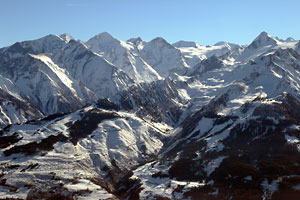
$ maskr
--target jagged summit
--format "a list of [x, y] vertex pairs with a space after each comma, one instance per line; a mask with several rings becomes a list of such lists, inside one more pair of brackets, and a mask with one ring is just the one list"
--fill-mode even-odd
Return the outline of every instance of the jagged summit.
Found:
[[197, 48], [201, 46], [201, 45], [195, 42], [189, 41], [185, 41], [181, 40], [173, 44], [173, 46], [178, 48], [183, 47], [192, 47]]
[[70, 35], [66, 33], [63, 34], [59, 35], [59, 37], [67, 43], [71, 40], [75, 39]]
[[113, 37], [113, 36], [106, 32], [105, 32], [98, 34], [93, 37], [86, 42], [86, 45], [93, 50], [96, 51], [99, 49], [109, 49], [113, 45], [119, 44], [120, 42], [119, 40]]
[[161, 79], [160, 75], [139, 55], [140, 48], [143, 48], [143, 44], [121, 41], [114, 38], [110, 35], [105, 32], [95, 36], [86, 42], [87, 47], [94, 52], [102, 56], [107, 60], [125, 72], [138, 82], [145, 82], [143, 81], [149, 82]]
[[296, 41], [293, 37], [289, 37], [284, 40], [285, 39], [280, 39], [279, 37], [275, 37], [275, 39], [279, 40], [281, 42], [296, 42]]
[[295, 42], [296, 40], [292, 37], [288, 37], [288, 39], [287, 37], [285, 41], [288, 42]]
[[274, 46], [276, 45], [278, 41], [266, 32], [261, 32], [263, 33], [260, 33], [248, 47], [248, 48], [255, 49], [265, 46], [270, 45], [270, 46]]
[[148, 42], [148, 43], [161, 44], [166, 44], [171, 45], [163, 38], [161, 37], [157, 37], [155, 38]]
[[[32, 44], [33, 46], [38, 45], [42, 46], [49, 45], [51, 43], [60, 43], [65, 42], [60, 36], [52, 34], [50, 34], [35, 40], [25, 41], [21, 42], [24, 44]], [[41, 44], [38, 44], [39, 43]]]
[[110, 40], [115, 39], [112, 35], [107, 32], [102, 32], [102, 33], [95, 35], [93, 38], [101, 39], [106, 40]]
[[126, 41], [131, 42], [133, 42], [131, 43], [137, 44], [143, 41], [141, 38], [142, 37], [139, 37], [135, 38], [131, 38]]
[[230, 43], [226, 42], [227, 41], [221, 41], [216, 43], [215, 42], [214, 46], [226, 45]]

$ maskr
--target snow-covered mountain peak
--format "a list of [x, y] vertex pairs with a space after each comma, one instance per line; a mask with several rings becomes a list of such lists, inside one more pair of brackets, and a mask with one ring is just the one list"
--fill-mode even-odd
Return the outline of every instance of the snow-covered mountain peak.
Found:
[[71, 39], [67, 45], [63, 48], [63, 50], [70, 49], [74, 50], [75, 51], [76, 49], [76, 53], [86, 51], [89, 53], [87, 54], [92, 54], [92, 52], [90, 51], [85, 43], [79, 40], [77, 41], [73, 39]]
[[277, 45], [278, 41], [278, 40], [274, 38], [266, 32], [263, 32], [259, 34], [255, 39], [248, 47], [249, 48], [253, 49], [257, 49], [264, 46], [273, 46]]
[[275, 37], [275, 39], [281, 42], [294, 42], [298, 41], [296, 40], [292, 37], [289, 37], [285, 39], [285, 40], [278, 37]]
[[116, 48], [116, 46], [120, 45], [121, 42], [117, 39], [112, 36], [108, 33], [107, 32], [103, 32], [93, 37], [86, 42], [86, 45], [93, 51], [97, 53], [99, 53], [105, 51], [109, 51], [114, 48]]
[[139, 49], [141, 57], [151, 66], [157, 71], [160, 76], [166, 77], [172, 74], [177, 71], [177, 73], [181, 74], [185, 72], [187, 68], [189, 68], [188, 64], [185, 61], [183, 55], [180, 51], [180, 50], [170, 44], [164, 39], [160, 37], [158, 37], [148, 42], [144, 42], [143, 44], [143, 48]]
[[99, 37], [113, 37], [111, 34], [105, 31], [96, 35]]
[[181, 40], [173, 44], [173, 46], [178, 48], [185, 47], [190, 47], [199, 48], [201, 45], [195, 42], [189, 41], [185, 41]]
[[161, 37], [157, 37], [148, 42], [144, 42], [145, 44], [143, 45], [149, 46], [155, 48], [155, 47], [159, 48], [164, 47], [170, 48], [174, 48], [171, 44], [167, 42], [164, 38]]
[[142, 41], [140, 44], [136, 43], [121, 41], [114, 38], [107, 33], [102, 33], [97, 35], [86, 42], [87, 47], [92, 51], [100, 55], [120, 69], [124, 71], [134, 79], [138, 82], [144, 82], [144, 81], [148, 82], [156, 80], [161, 79], [160, 75], [140, 56], [139, 52], [139, 48], [143, 48]]
[[242, 62], [246, 62], [259, 56], [266, 53], [274, 53], [276, 49], [283, 48], [281, 49], [291, 48], [295, 49], [296, 47], [297, 41], [289, 40], [283, 40], [271, 36], [267, 33], [266, 32], [262, 32], [249, 46], [245, 48], [241, 55], [236, 58], [237, 61]]
[[32, 41], [36, 41], [47, 42], [56, 41], [60, 39], [61, 40], [63, 39], [59, 37], [61, 36], [59, 36], [54, 34], [49, 34], [45, 36], [35, 40], [30, 40]]
[[103, 32], [99, 34], [98, 33], [95, 37], [94, 35], [94, 38], [105, 40], [111, 40], [116, 39], [114, 37], [107, 32]]
[[66, 33], [62, 34], [58, 36], [67, 43], [71, 40], [74, 39], [72, 36]]
[[204, 46], [194, 42], [190, 42], [180, 41], [172, 45], [174, 45], [178, 49], [179, 49], [184, 56], [185, 60], [189, 65], [189, 66], [193, 67], [200, 63], [201, 61], [210, 57], [214, 55], [220, 55], [218, 56], [226, 55], [230, 55], [233, 57], [240, 55], [242, 51], [243, 53], [244, 47], [239, 45], [222, 41], [223, 42], [219, 42], [212, 46]]
[[167, 43], [167, 42], [164, 38], [160, 37], [157, 37], [153, 39], [149, 42], [163, 42]]
[[130, 42], [136, 45], [139, 43], [141, 43], [143, 40], [142, 41], [141, 37], [136, 37], [138, 38], [132, 38], [127, 40], [127, 42]]
[[162, 47], [162, 46], [166, 46], [172, 48], [172, 47], [174, 48], [171, 44], [167, 42], [164, 38], [160, 37], [157, 37], [148, 42], [147, 43], [152, 45]]
[[295, 42], [296, 41], [293, 37], [289, 37], [284, 41], [289, 42]]
[[218, 42], [212, 46], [219, 46], [224, 45], [228, 45], [229, 43], [225, 41], [222, 41]]
[[23, 48], [30, 49], [31, 51], [30, 53], [40, 54], [41, 53], [51, 53], [55, 50], [59, 49], [65, 46], [66, 45], [66, 41], [65, 41], [59, 36], [50, 34], [44, 37], [40, 38], [36, 40], [26, 41], [20, 43]]
[[[60, 36], [52, 34], [48, 34], [50, 35], [47, 35], [41, 38], [35, 40], [29, 41], [28, 42], [34, 42], [45, 43], [47, 44], [52, 43], [65, 42]], [[27, 41], [24, 41], [25, 44]]]

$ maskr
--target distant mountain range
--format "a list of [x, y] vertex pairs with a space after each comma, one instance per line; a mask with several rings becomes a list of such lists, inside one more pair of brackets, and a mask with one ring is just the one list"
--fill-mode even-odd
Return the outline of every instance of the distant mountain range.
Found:
[[20, 42], [0, 49], [0, 166], [0, 198], [7, 199], [274, 199], [300, 199], [300, 42], [292, 38], [280, 39], [263, 32], [248, 45], [241, 45], [225, 42], [219, 42], [212, 46], [204, 46], [195, 42], [181, 41], [171, 44], [159, 37], [149, 41], [133, 38], [123, 42], [105, 32], [97, 35], [85, 42], [75, 40], [68, 34], [46, 36], [36, 40]]

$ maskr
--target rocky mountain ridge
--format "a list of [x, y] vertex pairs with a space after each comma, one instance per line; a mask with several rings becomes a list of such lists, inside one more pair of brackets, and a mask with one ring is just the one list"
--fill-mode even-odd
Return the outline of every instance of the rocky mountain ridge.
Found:
[[117, 40], [107, 33], [98, 34], [87, 42], [76, 41], [66, 34], [59, 36], [50, 35], [37, 40], [18, 43], [0, 50], [1, 100], [1, 124], [0, 147], [1, 155], [0, 166], [2, 170], [0, 186], [0, 193], [3, 198], [35, 199], [40, 198], [87, 199], [268, 199], [296, 199], [300, 197], [299, 145], [300, 115], [297, 109], [300, 105], [300, 60], [299, 41], [290, 39], [282, 40], [263, 32], [249, 45], [243, 46], [224, 42], [220, 42], [213, 46], [203, 46], [193, 42], [180, 41], [172, 45], [162, 38], [156, 38], [148, 43], [137, 37], [126, 41]]

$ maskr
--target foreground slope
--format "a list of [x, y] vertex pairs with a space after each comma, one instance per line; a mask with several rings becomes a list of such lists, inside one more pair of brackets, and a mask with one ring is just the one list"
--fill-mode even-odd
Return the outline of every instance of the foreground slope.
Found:
[[[73, 113], [65, 114], [60, 113], [52, 115], [40, 120], [32, 120], [19, 125], [11, 125], [4, 128], [0, 137], [1, 159], [0, 163], [2, 171], [0, 189], [3, 198], [27, 198], [31, 199], [42, 198], [66, 198], [107, 199], [111, 198], [122, 199], [127, 196], [127, 191], [121, 190], [133, 184], [124, 182], [134, 168], [157, 158], [157, 156], [172, 128], [170, 125], [175, 124], [182, 110], [184, 100], [177, 92], [171, 81], [163, 81], [159, 83], [146, 83], [129, 88], [127, 92], [120, 93], [115, 99], [115, 103], [107, 99], [101, 99], [92, 105]], [[171, 113], [158, 113], [154, 108], [158, 106], [163, 110], [169, 109]], [[152, 92], [152, 96], [144, 96], [147, 90]], [[145, 103], [154, 101], [152, 105]]]
[[[166, 125], [155, 126], [155, 124], [146, 121], [133, 114], [118, 110], [118, 106], [106, 100], [102, 100], [96, 105], [90, 106], [73, 113], [61, 115], [53, 115], [38, 121], [31, 121], [21, 125], [13, 125], [6, 128], [0, 136], [1, 146], [1, 197], [6, 198], [13, 197], [28, 198], [73, 197], [80, 197], [91, 198], [89, 197], [105, 198], [112, 197], [115, 190], [115, 184], [133, 168], [138, 165], [155, 158], [160, 149], [163, 145], [162, 141], [166, 136], [165, 129], [169, 127]], [[101, 109], [104, 105], [107, 109]]]

